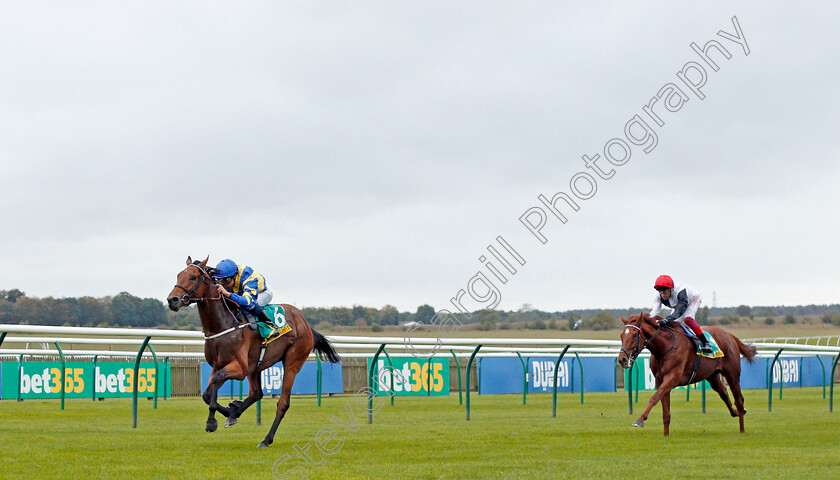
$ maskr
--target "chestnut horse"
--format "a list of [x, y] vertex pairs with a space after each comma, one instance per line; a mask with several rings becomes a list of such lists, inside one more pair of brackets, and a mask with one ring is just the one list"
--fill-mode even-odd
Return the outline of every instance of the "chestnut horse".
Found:
[[[650, 368], [655, 377], [656, 391], [651, 397], [647, 408], [633, 426], [642, 427], [651, 410], [657, 402], [662, 401], [664, 435], [669, 436], [670, 412], [670, 393], [673, 388], [704, 380], [708, 381], [711, 386], [721, 397], [733, 417], [739, 417], [740, 432], [744, 434], [744, 399], [740, 388], [741, 354], [751, 363], [756, 355], [755, 347], [743, 343], [736, 337], [717, 327], [704, 327], [714, 338], [724, 356], [712, 359], [697, 355], [694, 342], [684, 333], [675, 328], [659, 326], [658, 321], [661, 317], [653, 317], [644, 312], [626, 320], [622, 317], [625, 326], [621, 335], [622, 347], [618, 359], [619, 364], [626, 369], [631, 367], [634, 361], [645, 347], [651, 352]], [[733, 408], [721, 374], [731, 388], [737, 410]], [[698, 357], [699, 362], [695, 373], [695, 361]]]
[[[266, 437], [258, 446], [266, 447], [272, 443], [277, 429], [290, 405], [290, 393], [296, 376], [314, 348], [320, 353], [322, 359], [335, 363], [341, 360], [327, 339], [313, 330], [296, 307], [282, 303], [290, 331], [267, 345], [264, 357], [260, 360], [262, 340], [258, 332], [248, 328], [248, 322], [239, 322], [237, 305], [228, 306], [221, 296], [207, 268], [207, 261], [194, 261], [188, 256], [187, 267], [178, 274], [176, 284], [168, 298], [169, 308], [175, 311], [196, 302], [205, 338], [205, 358], [212, 368], [211, 378], [202, 398], [209, 406], [209, 415], [206, 425], [206, 432], [214, 432], [218, 427], [214, 412], [221, 412], [227, 419], [225, 427], [236, 425], [238, 417], [252, 404], [263, 397], [260, 372], [279, 362], [283, 362], [284, 375], [281, 395], [278, 402], [274, 421]], [[249, 395], [242, 402], [236, 401], [225, 408], [217, 403], [217, 391], [227, 379], [241, 380], [248, 377], [250, 385]]]

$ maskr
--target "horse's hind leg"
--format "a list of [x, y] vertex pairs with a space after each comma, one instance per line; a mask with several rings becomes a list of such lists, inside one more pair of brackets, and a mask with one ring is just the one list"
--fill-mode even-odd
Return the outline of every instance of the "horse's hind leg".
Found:
[[288, 364], [284, 362], [284, 374], [282, 392], [278, 401], [275, 419], [266, 437], [258, 446], [260, 448], [268, 447], [273, 441], [277, 429], [290, 405], [290, 394], [294, 380], [297, 374], [302, 367], [306, 359], [305, 355], [304, 357], [293, 363], [287, 359]]
[[739, 417], [740, 433], [745, 433], [744, 422], [744, 415], [746, 414], [746, 410], [744, 407], [744, 398], [740, 386], [740, 371], [736, 377], [733, 373], [726, 371], [724, 375], [731, 388], [735, 404], [737, 408], [737, 416]]
[[729, 395], [725, 385], [723, 383], [722, 378], [720, 374], [716, 373], [707, 379], [707, 380], [710, 385], [719, 395], [728, 408], [732, 417], [738, 417], [738, 412], [734, 409], [729, 397]]

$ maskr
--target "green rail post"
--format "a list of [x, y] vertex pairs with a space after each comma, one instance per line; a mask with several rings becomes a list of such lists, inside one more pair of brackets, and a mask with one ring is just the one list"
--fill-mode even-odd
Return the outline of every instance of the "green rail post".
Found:
[[458, 375], [458, 381], [459, 401], [459, 405], [463, 405], [462, 394], [462, 381], [460, 363], [453, 349], [449, 349], [454, 359]]
[[133, 397], [132, 410], [132, 429], [137, 427], [138, 384], [139, 370], [142, 354], [148, 345], [151, 337], [146, 336], [136, 357], [134, 369], [133, 388], [132, 399]]
[[322, 362], [320, 356], [316, 354], [317, 371], [316, 386], [317, 402], [317, 406], [321, 407], [322, 391], [322, 379], [323, 375], [322, 368], [323, 370]]
[[528, 369], [525, 361], [521, 355], [520, 352], [516, 352], [522, 365], [523, 371], [523, 405], [526, 405], [527, 394], [528, 384]]
[[171, 389], [167, 392], [167, 382], [169, 375], [168, 371], [170, 365], [170, 361], [169, 357], [164, 357], [163, 383], [164, 387], [164, 393], [163, 398], [165, 402], [167, 398], [167, 394], [168, 392], [171, 396]]
[[[618, 370], [619, 366], [617, 364], [615, 367], [616, 372], [614, 376], [614, 391], [617, 392], [617, 384]], [[622, 368], [621, 372], [624, 373], [624, 369]]]
[[65, 402], [66, 380], [66, 369], [65, 358], [62, 350], [58, 342], [54, 342], [59, 354], [61, 365], [61, 375], [62, 381], [60, 389], [61, 397], [61, 410], [65, 410]]
[[[158, 362], [157, 357], [152, 345], [149, 343], [148, 347], [153, 356], [155, 367], [155, 380], [154, 403], [154, 409], [157, 409], [158, 398], [159, 370]], [[147, 379], [148, 377], [148, 371], [147, 373]], [[241, 399], [241, 392], [240, 397]]]
[[[769, 367], [767, 375], [768, 391], [768, 412], [772, 411], [772, 384], [773, 386], [772, 376], [774, 367], [780, 355], [784, 349], [780, 349], [776, 354], [774, 358]], [[783, 383], [783, 379], [780, 374], [780, 391], [781, 389], [781, 384]]]
[[817, 355], [816, 356], [816, 357], [820, 364], [822, 369], [822, 379], [823, 395], [823, 399], [827, 398], [826, 397], [826, 371], [821, 356]]
[[427, 362], [427, 377], [426, 375], [427, 383], [427, 396], [431, 396], [431, 392], [432, 386], [431, 382], [432, 376], [432, 359], [434, 355], [434, 352], [429, 358]]
[[701, 393], [702, 413], [706, 414], [706, 383], [708, 383], [704, 380], [705, 381], [701, 381]]
[[383, 349], [383, 353], [385, 353], [388, 364], [391, 371], [391, 393], [390, 398], [391, 406], [394, 406], [395, 396], [395, 372], [392, 360], [387, 350], [388, 349]]
[[553, 410], [552, 417], [556, 417], [557, 391], [559, 365], [567, 351], [571, 346], [567, 344], [561, 353], [555, 363], [554, 377], [553, 382]]
[[690, 398], [690, 385], [686, 385], [686, 402], [689, 402]]
[[626, 381], [628, 394], [629, 408], [629, 412], [632, 416], [633, 410], [633, 375], [635, 366], [636, 366], [634, 361], [630, 367], [629, 371], [626, 371], [627, 380]]
[[97, 361], [99, 355], [94, 355], [93, 360], [93, 367], [94, 381], [92, 387], [92, 401], [96, 402], [96, 384], [95, 380], [96, 376]]
[[379, 356], [385, 348], [385, 344], [384, 343], [380, 345], [371, 361], [368, 374], [368, 384], [372, 391], [368, 396], [368, 424], [372, 424], [373, 418], [373, 395], [376, 391], [374, 380], [374, 369]]
[[584, 405], [584, 372], [582, 362], [579, 354], [575, 351], [575, 356], [578, 362], [579, 367], [580, 371], [580, 403]]
[[[641, 369], [637, 368], [635, 371], [635, 383], [636, 387], [635, 394], [635, 403], [638, 403], [639, 399], [639, 393], [641, 381], [639, 377]], [[635, 367], [635, 363], [634, 361], [634, 365]]]
[[476, 355], [482, 346], [481, 344], [478, 344], [470, 356], [466, 370], [466, 386], [465, 390], [466, 396], [466, 420], [469, 421], [470, 419], [470, 373], [471, 367]]
[[804, 362], [804, 357], [801, 357], [799, 361], [799, 373], [798, 378], [799, 376], [799, 387], [802, 388], [802, 374], [801, 376], [802, 369]]
[[833, 413], [833, 398], [834, 382], [835, 370], [840, 360], [840, 355], [839, 353], [833, 364], [830, 377], [830, 407], [829, 411]]
[[22, 402], [23, 400], [20, 395], [20, 392], [23, 388], [23, 353], [18, 358], [18, 402]]

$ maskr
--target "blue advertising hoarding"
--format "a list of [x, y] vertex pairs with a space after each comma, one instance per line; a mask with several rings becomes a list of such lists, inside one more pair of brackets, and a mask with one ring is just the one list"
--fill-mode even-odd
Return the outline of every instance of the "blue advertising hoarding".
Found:
[[[496, 394], [523, 393], [523, 367], [518, 357], [480, 357], [479, 380], [479, 394]], [[581, 359], [583, 366], [584, 391], [593, 392], [615, 392], [615, 358], [590, 357]], [[524, 357], [528, 371], [528, 392], [553, 392], [554, 370], [557, 357]], [[580, 366], [576, 357], [565, 357], [559, 364], [557, 375], [558, 383], [558, 392], [580, 391]]]
[[[317, 394], [317, 362], [306, 362], [296, 376], [291, 393], [296, 394]], [[343, 393], [343, 386], [342, 363], [335, 364], [322, 362], [322, 394]], [[267, 395], [278, 395], [282, 393], [283, 373], [283, 366], [281, 362], [261, 372], [261, 384], [263, 388], [263, 393]], [[235, 380], [226, 381], [219, 390], [218, 396], [238, 396], [241, 388], [243, 395], [247, 397], [249, 390], [249, 382], [247, 378], [241, 381]], [[205, 362], [201, 363], [201, 373], [202, 389], [206, 388], [209, 381], [212, 368]]]

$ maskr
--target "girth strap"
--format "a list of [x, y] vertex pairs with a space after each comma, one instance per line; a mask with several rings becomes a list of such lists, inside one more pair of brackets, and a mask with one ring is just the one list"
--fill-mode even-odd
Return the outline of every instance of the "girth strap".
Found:
[[695, 378], [698, 371], [699, 365], [702, 357], [700, 355], [696, 355], [695, 361], [693, 369], [692, 374], [687, 384], [688, 385], [692, 384], [694, 379]]

